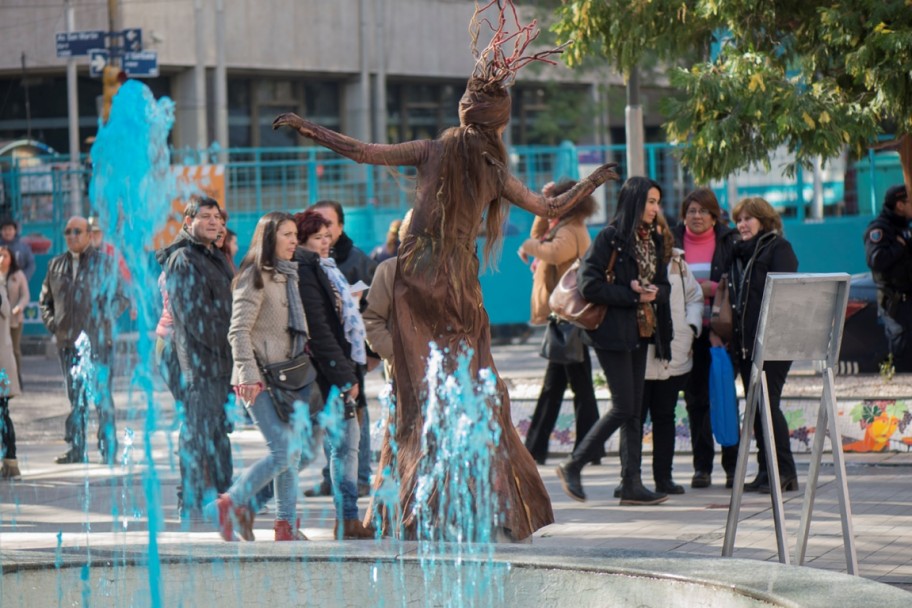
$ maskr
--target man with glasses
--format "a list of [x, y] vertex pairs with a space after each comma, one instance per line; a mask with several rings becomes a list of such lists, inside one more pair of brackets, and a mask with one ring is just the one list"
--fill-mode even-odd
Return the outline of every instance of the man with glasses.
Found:
[[[41, 290], [39, 302], [42, 319], [48, 330], [55, 337], [71, 410], [65, 424], [65, 439], [71, 447], [55, 459], [58, 464], [83, 463], [89, 461], [85, 440], [89, 401], [98, 409], [99, 423], [97, 438], [102, 461], [107, 464], [115, 463], [117, 447], [112, 384], [113, 341], [112, 324], [130, 303], [123, 293], [118, 273], [112, 272], [112, 260], [92, 247], [88, 222], [84, 217], [74, 216], [68, 220], [64, 233], [68, 251], [51, 259]], [[87, 341], [78, 340], [83, 333]]]
[[173, 321], [172, 345], [176, 350], [184, 385], [183, 419], [179, 438], [181, 483], [178, 493], [178, 509], [182, 519], [198, 519], [202, 513], [202, 505], [212, 501], [231, 486], [233, 470], [229, 434], [231, 427], [225, 408], [231, 388], [230, 381], [233, 362], [228, 336], [232, 307], [232, 271], [225, 256], [214, 245], [223, 227], [220, 204], [212, 198], [194, 196], [185, 208], [183, 226], [173, 243], [157, 252], [156, 257], [163, 268]]

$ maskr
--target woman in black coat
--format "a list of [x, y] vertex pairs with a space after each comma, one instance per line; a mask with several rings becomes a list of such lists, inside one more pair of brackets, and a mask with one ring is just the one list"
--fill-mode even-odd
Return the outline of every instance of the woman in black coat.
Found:
[[[735, 244], [730, 274], [731, 281], [734, 328], [731, 347], [746, 395], [750, 379], [753, 351], [767, 274], [771, 272], [797, 272], [798, 261], [790, 244], [782, 235], [781, 219], [773, 207], [760, 196], [742, 199], [734, 209], [732, 214], [742, 239]], [[763, 368], [767, 381], [774, 438], [781, 485], [784, 491], [798, 490], [797, 474], [794, 459], [791, 451], [788, 425], [780, 408], [781, 395], [791, 363], [790, 361], [766, 361]], [[759, 410], [754, 421], [754, 433], [758, 449], [759, 472], [754, 481], [745, 484], [744, 491], [769, 492], [769, 480], [760, 414]]]
[[[588, 334], [607, 379], [612, 398], [612, 407], [587, 434], [568, 459], [558, 466], [557, 473], [565, 492], [575, 500], [586, 501], [581, 481], [581, 468], [602, 450], [605, 442], [618, 428], [622, 429], [621, 448], [622, 480], [620, 504], [657, 504], [666, 500], [667, 495], [648, 491], [641, 482], [641, 457], [642, 449], [641, 416], [647, 349], [649, 342], [656, 344], [656, 357], [669, 361], [672, 326], [669, 304], [670, 289], [666, 265], [662, 263], [664, 252], [663, 238], [657, 231], [656, 217], [660, 209], [661, 189], [655, 182], [643, 177], [632, 177], [620, 190], [617, 210], [611, 223], [601, 231], [581, 261], [579, 272], [579, 290], [587, 301], [608, 305], [604, 321]], [[645, 337], [640, 336], [638, 317], [642, 315], [651, 316], [655, 321]], [[616, 252], [613, 282], [607, 279], [606, 274], [613, 252]]]
[[[335, 534], [337, 538], [352, 539], [373, 539], [373, 528], [364, 526], [358, 515], [357, 466], [360, 419], [355, 410], [363, 378], [358, 365], [364, 354], [357, 355], [355, 351], [364, 344], [364, 333], [357, 307], [348, 290], [349, 284], [329, 256], [331, 237], [327, 221], [316, 211], [308, 210], [295, 216], [300, 246], [293, 257], [298, 264], [300, 293], [308, 321], [310, 353], [318, 371], [317, 382], [324, 397], [328, 397], [333, 387], [345, 393], [345, 414], [338, 430], [340, 436], [330, 441], [329, 459], [337, 516]], [[343, 315], [343, 311], [357, 315], [356, 327]]]

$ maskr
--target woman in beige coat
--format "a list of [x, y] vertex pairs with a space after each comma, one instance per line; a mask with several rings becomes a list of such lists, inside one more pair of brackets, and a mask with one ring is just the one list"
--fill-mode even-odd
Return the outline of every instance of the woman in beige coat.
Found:
[[[251, 520], [246, 506], [255, 494], [274, 479], [276, 503], [275, 541], [295, 541], [297, 486], [297, 474], [302, 452], [310, 453], [312, 442], [308, 413], [296, 411], [286, 423], [280, 420], [259, 367], [289, 360], [304, 352], [307, 338], [306, 319], [299, 293], [297, 263], [291, 260], [298, 245], [297, 228], [292, 215], [281, 212], [271, 212], [259, 220], [248, 252], [244, 258], [234, 284], [231, 325], [228, 333], [234, 364], [231, 383], [262, 433], [268, 450], [267, 455], [250, 466], [216, 502], [220, 532], [224, 540], [233, 540], [233, 523], [242, 526]], [[306, 409], [310, 390], [309, 385], [298, 394], [299, 407]], [[245, 538], [249, 530], [241, 530]]]
[[[585, 253], [592, 242], [584, 221], [595, 212], [596, 204], [594, 198], [589, 196], [564, 215], [553, 220], [538, 217], [533, 224], [530, 237], [523, 243], [518, 253], [525, 263], [530, 256], [536, 258], [532, 265], [534, 274], [531, 304], [531, 324], [538, 325], [547, 323], [551, 312], [548, 301], [560, 278], [573, 263]], [[549, 441], [560, 411], [565, 390], [569, 382], [574, 394], [574, 412], [576, 420], [576, 437], [574, 448], [599, 418], [592, 380], [591, 361], [588, 347], [584, 345], [582, 362], [568, 364], [552, 361], [548, 362], [541, 392], [525, 441], [525, 446], [538, 464], [545, 464], [548, 454]], [[544, 196], [556, 196], [571, 189], [577, 182], [567, 180], [558, 184], [550, 183], [543, 188]]]
[[[21, 475], [18, 466], [16, 451], [16, 440], [14, 427], [9, 412], [9, 399], [20, 394], [17, 363], [13, 354], [13, 345], [10, 333], [10, 326], [13, 313], [9, 295], [5, 284], [0, 283], [0, 455], [2, 455], [2, 469], [0, 469], [0, 479], [19, 479]], [[8, 250], [3, 250], [8, 255]]]
[[10, 328], [10, 334], [12, 341], [12, 347], [19, 375], [18, 379], [21, 387], [21, 362], [20, 341], [24, 316], [24, 311], [30, 301], [30, 293], [28, 283], [28, 279], [19, 266], [14, 254], [8, 247], [0, 246], [0, 284], [5, 284], [9, 296], [11, 309]]

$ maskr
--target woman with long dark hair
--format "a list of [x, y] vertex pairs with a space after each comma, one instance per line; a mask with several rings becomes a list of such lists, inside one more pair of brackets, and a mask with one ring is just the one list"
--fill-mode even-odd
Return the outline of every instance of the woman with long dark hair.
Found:
[[[774, 208], [761, 197], [749, 197], [739, 202], [732, 211], [741, 240], [735, 244], [730, 272], [734, 323], [731, 349], [746, 395], [750, 379], [753, 351], [767, 274], [771, 272], [797, 272], [798, 260], [790, 244], [783, 236], [781, 218]], [[798, 489], [797, 471], [791, 449], [788, 425], [780, 407], [781, 395], [791, 365], [791, 361], [765, 361], [763, 368], [766, 376], [777, 460], [782, 491], [794, 491]], [[769, 493], [770, 489], [767, 461], [759, 410], [754, 421], [754, 434], [758, 450], [757, 455], [759, 471], [755, 479], [744, 486], [745, 491]]]
[[0, 284], [5, 284], [10, 299], [11, 313], [10, 320], [10, 334], [12, 342], [12, 348], [18, 372], [18, 379], [21, 388], [21, 357], [20, 342], [23, 328], [24, 312], [30, 301], [30, 294], [27, 276], [20, 267], [16, 258], [14, 250], [6, 246], [0, 246]]
[[[491, 478], [483, 481], [494, 488], [502, 531], [510, 539], [526, 539], [536, 530], [554, 521], [548, 491], [512, 423], [508, 392], [494, 365], [488, 316], [482, 304], [476, 241], [484, 217], [486, 240], [483, 249], [488, 260], [500, 243], [507, 202], [512, 203], [539, 216], [558, 217], [609, 179], [616, 179], [612, 164], [604, 165], [561, 196], [547, 197], [530, 192], [508, 169], [508, 155], [501, 137], [510, 119], [511, 105], [508, 89], [520, 66], [545, 57], [549, 52], [523, 56], [532, 26], [513, 36], [503, 31], [516, 8], [509, 2], [487, 4], [501, 14], [488, 20], [476, 13], [472, 24], [475, 41], [482, 23], [498, 23], [500, 28], [487, 48], [474, 54], [477, 59], [474, 72], [459, 103], [460, 125], [443, 131], [439, 138], [388, 145], [368, 144], [317, 125], [292, 113], [276, 117], [274, 128], [289, 127], [311, 140], [359, 163], [417, 167], [417, 188], [411, 226], [400, 246], [394, 286], [393, 326], [395, 370], [395, 462], [399, 491], [398, 505], [384, 505], [374, 500], [386, 531], [416, 537], [419, 513], [415, 506], [421, 461], [429, 455], [422, 446], [428, 388], [426, 377], [431, 342], [443, 353], [445, 372], [455, 371], [460, 354], [471, 348], [470, 371], [476, 378], [480, 369], [491, 369], [496, 383], [496, 398], [489, 399], [501, 434], [491, 463]], [[394, 463], [392, 441], [384, 441], [373, 486], [380, 488]], [[435, 499], [446, 493], [442, 487], [428, 494]], [[518, 44], [512, 53], [502, 47], [511, 42]]]
[[[28, 289], [24, 273], [19, 269], [12, 250], [3, 245], [0, 249], [0, 456], [2, 460], [0, 471], [0, 480], [17, 480], [21, 478], [17, 457], [15, 429], [10, 415], [9, 400], [20, 394], [20, 377], [16, 351], [17, 343], [12, 339], [11, 326], [16, 316], [28, 301]], [[25, 301], [22, 300], [21, 284], [25, 284]]]
[[233, 525], [239, 525], [241, 536], [250, 541], [252, 518], [247, 506], [254, 495], [274, 479], [276, 503], [275, 541], [295, 541], [297, 489], [297, 475], [302, 452], [309, 454], [312, 450], [311, 425], [307, 423], [310, 386], [306, 387], [297, 394], [302, 406], [286, 423], [279, 418], [261, 372], [260, 367], [293, 359], [305, 351], [308, 336], [307, 319], [299, 296], [297, 263], [292, 260], [297, 247], [297, 228], [292, 215], [282, 212], [271, 212], [260, 218], [233, 286], [232, 318], [228, 334], [234, 363], [231, 383], [265, 438], [268, 454], [248, 468], [216, 502], [221, 537], [233, 541]]
[[564, 490], [571, 498], [583, 502], [586, 498], [581, 479], [581, 468], [598, 454], [610, 436], [620, 427], [622, 434], [620, 458], [622, 466], [620, 505], [646, 505], [664, 502], [668, 495], [649, 491], [643, 485], [641, 479], [642, 434], [641, 423], [647, 352], [650, 342], [655, 345], [655, 357], [669, 361], [672, 326], [669, 304], [670, 289], [664, 257], [664, 238], [658, 233], [656, 219], [660, 209], [661, 189], [657, 183], [645, 177], [632, 177], [626, 181], [619, 193], [617, 210], [610, 224], [600, 232], [582, 260], [578, 274], [580, 293], [590, 302], [608, 305], [604, 321], [588, 334], [607, 379], [611, 395], [611, 409], [603, 415], [567, 459], [558, 466], [557, 473]]

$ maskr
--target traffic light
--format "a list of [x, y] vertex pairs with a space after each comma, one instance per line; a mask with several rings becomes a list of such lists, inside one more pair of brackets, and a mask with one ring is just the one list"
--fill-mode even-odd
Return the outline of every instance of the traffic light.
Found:
[[102, 78], [103, 88], [102, 113], [102, 122], [107, 123], [114, 98], [121, 85], [126, 79], [126, 73], [118, 67], [109, 65], [104, 67]]

